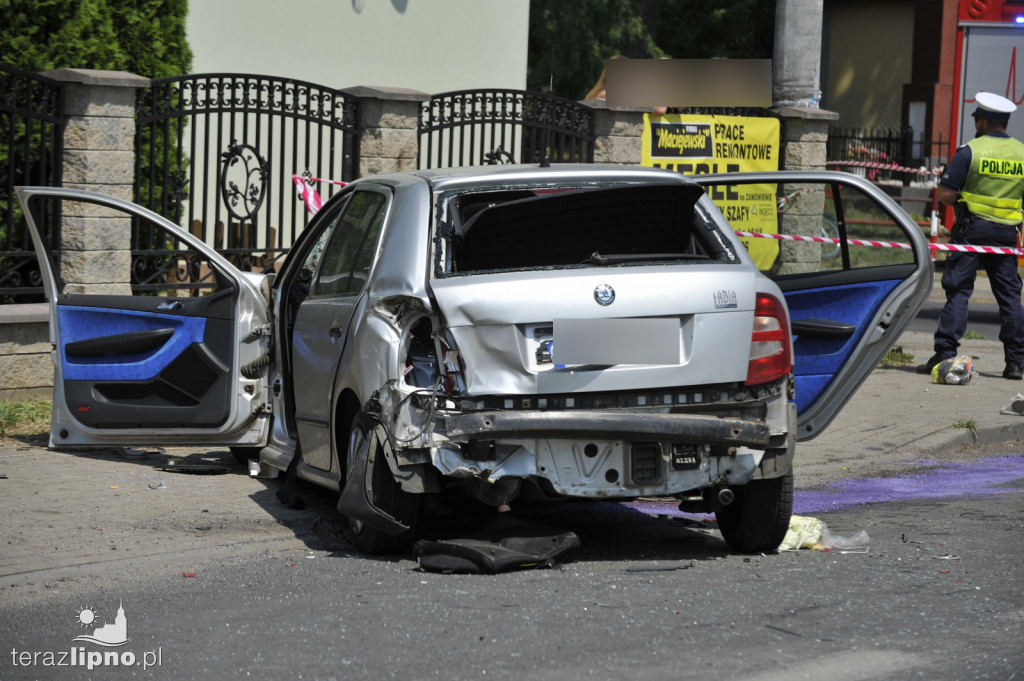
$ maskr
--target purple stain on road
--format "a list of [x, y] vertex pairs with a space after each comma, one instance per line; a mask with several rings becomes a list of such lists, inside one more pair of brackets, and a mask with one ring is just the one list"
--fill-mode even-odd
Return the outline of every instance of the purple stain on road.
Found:
[[[1024, 491], [1024, 454], [1003, 457], [983, 458], [971, 463], [947, 463], [927, 461], [907, 465], [916, 471], [899, 477], [856, 479], [845, 480], [816, 490], [796, 490], [794, 497], [794, 514], [800, 515], [841, 510], [864, 504], [904, 500], [927, 499], [983, 494], [1000, 494]], [[623, 502], [623, 506], [651, 515], [682, 516], [693, 515], [680, 512], [674, 502], [658, 501]]]
[[983, 494], [997, 494], [1024, 491], [1024, 454], [1003, 457], [983, 458], [971, 463], [953, 463], [923, 462], [912, 465], [921, 471], [890, 478], [851, 479], [832, 484], [820, 490], [796, 491], [794, 502], [794, 513], [799, 515], [840, 510], [867, 503], [938, 498]]

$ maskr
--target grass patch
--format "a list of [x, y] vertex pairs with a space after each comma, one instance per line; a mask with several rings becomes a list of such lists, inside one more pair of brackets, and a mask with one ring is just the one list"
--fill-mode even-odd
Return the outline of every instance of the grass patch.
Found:
[[973, 444], [978, 444], [978, 434], [976, 422], [972, 419], [962, 419], [952, 424], [954, 428], [962, 429], [966, 429], [970, 431]]
[[52, 401], [41, 398], [31, 398], [23, 401], [13, 402], [8, 400], [0, 401], [0, 436], [21, 438], [45, 435], [49, 433], [52, 408]]
[[984, 335], [972, 330], [968, 330], [963, 334], [963, 339], [970, 340], [983, 340], [985, 339]]
[[915, 359], [913, 354], [904, 352], [902, 346], [893, 346], [882, 359], [881, 366], [889, 367], [898, 366], [905, 366], [913, 364]]

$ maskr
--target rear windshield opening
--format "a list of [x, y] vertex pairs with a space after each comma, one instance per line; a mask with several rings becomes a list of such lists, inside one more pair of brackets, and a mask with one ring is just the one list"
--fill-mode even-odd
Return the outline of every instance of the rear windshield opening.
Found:
[[623, 265], [640, 263], [732, 260], [724, 241], [694, 208], [703, 191], [694, 185], [661, 185], [639, 185], [557, 192], [522, 190], [461, 195], [453, 200], [446, 249], [448, 255], [446, 273], [458, 273], [504, 270]]

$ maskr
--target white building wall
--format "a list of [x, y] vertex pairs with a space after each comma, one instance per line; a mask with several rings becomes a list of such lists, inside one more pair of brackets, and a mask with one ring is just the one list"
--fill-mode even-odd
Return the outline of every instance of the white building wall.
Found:
[[193, 73], [239, 72], [301, 79], [329, 87], [371, 86], [407, 88], [432, 93], [487, 87], [525, 89], [526, 76], [529, 0], [190, 0], [187, 24], [188, 39], [194, 54]]

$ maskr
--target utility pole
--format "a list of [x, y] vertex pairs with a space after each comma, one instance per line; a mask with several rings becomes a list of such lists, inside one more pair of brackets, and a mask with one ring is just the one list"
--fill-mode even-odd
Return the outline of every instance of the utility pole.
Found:
[[776, 11], [773, 65], [773, 103], [775, 107], [785, 106], [801, 108], [819, 108], [820, 94], [820, 71], [823, 16], [823, 0], [777, 0]]

